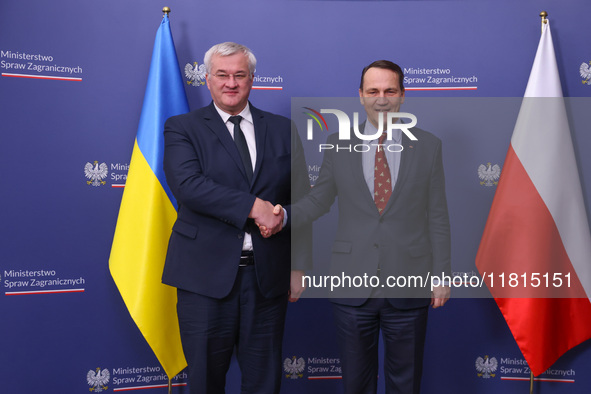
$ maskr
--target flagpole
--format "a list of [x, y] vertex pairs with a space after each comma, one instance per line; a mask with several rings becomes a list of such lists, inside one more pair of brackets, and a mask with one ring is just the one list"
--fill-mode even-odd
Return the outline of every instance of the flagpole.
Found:
[[[548, 14], [546, 11], [543, 11], [538, 15], [542, 18], [541, 23], [541, 32], [543, 35], [543, 30], [544, 26], [547, 22], [547, 18]], [[533, 394], [534, 376], [533, 372], [530, 367], [530, 383], [529, 394]]]
[[[162, 8], [163, 16], [164, 17], [166, 17], [171, 11], [172, 10], [168, 7], [166, 6]], [[172, 383], [171, 379], [167, 374], [168, 380], [168, 394], [172, 394]]]
[[[542, 18], [541, 23], [541, 32], [543, 35], [543, 30], [544, 26], [547, 22], [547, 18], [548, 14], [546, 11], [543, 11], [538, 15]], [[529, 394], [533, 394], [534, 376], [533, 372], [530, 367], [530, 385]]]
[[[171, 10], [169, 7], [165, 6], [162, 10], [163, 14], [163, 18], [168, 16], [171, 11]], [[168, 394], [172, 394], [172, 382], [171, 378], [167, 375], [168, 381]]]
[[[167, 16], [171, 11], [171, 9], [169, 7], [165, 6], [162, 10], [163, 14], [163, 18]], [[167, 374], [168, 382], [168, 394], [172, 394], [172, 383], [171, 379]]]

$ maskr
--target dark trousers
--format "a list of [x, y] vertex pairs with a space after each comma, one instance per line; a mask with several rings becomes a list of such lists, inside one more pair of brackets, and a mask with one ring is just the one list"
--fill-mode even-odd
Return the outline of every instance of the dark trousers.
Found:
[[423, 355], [427, 321], [428, 307], [405, 310], [394, 308], [385, 298], [370, 298], [362, 306], [350, 306], [333, 303], [333, 310], [337, 332], [337, 339], [341, 353], [341, 360], [343, 371], [344, 394], [373, 394], [377, 392], [379, 331], [382, 331], [384, 346], [384, 380], [387, 394], [419, 394], [422, 371]]
[[179, 289], [177, 306], [182, 344], [188, 367], [190, 394], [225, 394], [226, 375], [235, 347], [238, 363], [242, 374], [241, 393], [272, 394], [279, 393], [282, 369], [281, 358], [281, 350], [287, 301], [287, 295], [271, 299], [264, 298], [259, 290], [254, 266], [240, 267], [234, 287], [229, 295], [222, 299], [215, 299]]

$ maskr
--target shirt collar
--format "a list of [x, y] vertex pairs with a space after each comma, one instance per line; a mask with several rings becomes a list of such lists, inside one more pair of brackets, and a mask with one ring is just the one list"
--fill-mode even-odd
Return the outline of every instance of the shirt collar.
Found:
[[[248, 121], [252, 124], [253, 124], [253, 120], [252, 115], [250, 109], [250, 105], [248, 102], [245, 108], [237, 115], [242, 116], [243, 119]], [[214, 102], [214, 106], [216, 110], [222, 119], [224, 123], [227, 123], [229, 118], [232, 116], [221, 109]]]
[[[373, 135], [377, 134], [378, 131], [376, 127], [368, 120], [366, 120], [365, 125], [363, 132], [364, 135]], [[392, 137], [391, 141], [394, 143], [400, 144], [402, 139], [402, 130], [398, 128], [396, 128], [392, 130]], [[399, 118], [396, 123], [401, 123]], [[377, 137], [374, 141], [378, 141]]]

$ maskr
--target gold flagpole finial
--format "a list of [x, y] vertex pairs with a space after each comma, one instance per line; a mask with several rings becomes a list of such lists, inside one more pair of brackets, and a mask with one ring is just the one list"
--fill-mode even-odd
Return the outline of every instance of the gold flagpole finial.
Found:
[[543, 11], [539, 14], [542, 19], [542, 26], [541, 24], [542, 32], [543, 32], [544, 23], [545, 24], [547, 23], [547, 19], [548, 13], [545, 11]]
[[171, 12], [171, 9], [168, 7], [163, 7], [162, 12], [165, 14], [162, 16], [167, 15]]

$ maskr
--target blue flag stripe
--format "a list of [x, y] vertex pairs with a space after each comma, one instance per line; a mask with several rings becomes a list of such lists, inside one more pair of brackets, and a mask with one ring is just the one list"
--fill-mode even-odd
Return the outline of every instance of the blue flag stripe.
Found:
[[[189, 108], [187, 101], [183, 82], [170, 28], [168, 16], [165, 15], [157, 32], [151, 62], [150, 70], [137, 135], [137, 142], [140, 150], [176, 209], [177, 204], [166, 182], [163, 167], [164, 138], [163, 133], [164, 123], [168, 117], [188, 112]], [[166, 100], [161, 99], [166, 96]]]

